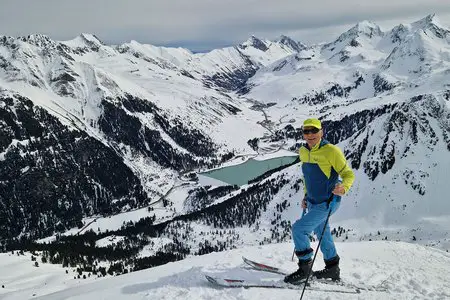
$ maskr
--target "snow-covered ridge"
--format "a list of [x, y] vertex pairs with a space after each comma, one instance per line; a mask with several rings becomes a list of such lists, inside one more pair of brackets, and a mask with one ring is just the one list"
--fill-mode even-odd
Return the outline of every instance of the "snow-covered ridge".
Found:
[[[299, 290], [252, 288], [223, 289], [215, 287], [206, 281], [204, 274], [251, 280], [280, 280], [283, 276], [245, 269], [242, 259], [243, 256], [291, 271], [295, 270], [295, 262], [290, 261], [291, 245], [286, 243], [254, 247], [246, 247], [229, 251], [188, 258], [181, 262], [171, 263], [150, 269], [110, 278], [102, 279], [91, 276], [84, 279], [74, 279], [72, 271], [66, 274], [50, 265], [40, 263], [40, 267], [33, 267], [29, 257], [13, 256], [2, 254], [0, 274], [0, 281], [5, 287], [0, 292], [2, 299], [44, 299], [48, 300], [71, 299], [96, 299], [103, 297], [110, 299], [168, 299], [224, 299], [261, 299], [262, 295], [266, 299], [296, 299], [299, 295]], [[378, 292], [361, 290], [361, 294], [353, 295], [307, 290], [305, 296], [309, 299], [361, 299], [393, 299], [408, 298], [445, 299], [450, 297], [449, 277], [450, 257], [447, 253], [430, 248], [403, 243], [385, 242], [365, 242], [361, 243], [338, 243], [341, 257], [341, 274], [344, 281], [361, 286], [380, 285], [388, 290]], [[323, 268], [323, 263], [319, 255], [314, 269]], [[8, 279], [13, 271], [15, 280]]]

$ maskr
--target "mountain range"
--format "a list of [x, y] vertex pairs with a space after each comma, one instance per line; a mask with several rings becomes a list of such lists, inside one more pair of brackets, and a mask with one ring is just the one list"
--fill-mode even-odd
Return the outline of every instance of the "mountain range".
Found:
[[342, 148], [358, 178], [334, 219], [336, 237], [344, 241], [378, 239], [403, 240], [450, 249], [448, 232], [450, 208], [446, 188], [450, 167], [450, 32], [433, 14], [411, 24], [401, 24], [386, 32], [370, 21], [360, 22], [327, 44], [307, 45], [285, 36], [273, 41], [251, 37], [240, 45], [195, 54], [184, 48], [158, 47], [133, 41], [120, 45], [106, 45], [92, 34], [83, 34], [70, 41], [55, 41], [44, 35], [17, 37], [0, 36], [0, 202], [1, 250], [8, 251], [14, 249], [37, 251], [53, 262], [92, 270], [93, 261], [105, 261], [110, 274], [120, 274], [195, 255], [239, 247], [246, 244], [254, 245], [290, 241], [290, 225], [301, 213], [299, 202], [303, 193], [301, 169], [296, 164], [266, 175], [244, 186], [204, 187], [197, 182], [196, 173], [223, 165], [242, 162], [245, 157], [257, 157], [281, 149], [296, 152], [302, 140], [301, 123], [310, 116], [319, 117], [324, 125], [326, 138]]

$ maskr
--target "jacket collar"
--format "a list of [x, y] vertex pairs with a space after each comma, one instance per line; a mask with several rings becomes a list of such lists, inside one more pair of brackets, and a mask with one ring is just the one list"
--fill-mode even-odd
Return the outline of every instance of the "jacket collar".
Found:
[[309, 146], [307, 143], [305, 147], [310, 151], [315, 151], [322, 147], [323, 146], [327, 144], [329, 144], [329, 142], [325, 139], [322, 138], [311, 150]]

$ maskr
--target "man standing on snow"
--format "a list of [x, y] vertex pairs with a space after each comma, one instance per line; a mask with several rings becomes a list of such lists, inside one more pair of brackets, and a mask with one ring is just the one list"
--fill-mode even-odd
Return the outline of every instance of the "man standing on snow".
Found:
[[[292, 234], [295, 247], [295, 253], [299, 261], [298, 265], [299, 269], [295, 272], [286, 276], [284, 281], [293, 284], [299, 284], [305, 281], [312, 266], [313, 250], [310, 246], [309, 234], [313, 231], [319, 237], [324, 232], [320, 248], [323, 254], [326, 266], [324, 270], [313, 272], [313, 276], [317, 278], [329, 278], [333, 280], [340, 280], [339, 260], [327, 220], [330, 210], [332, 214], [339, 208], [341, 196], [348, 192], [353, 183], [355, 177], [353, 171], [348, 165], [340, 148], [323, 139], [323, 132], [321, 122], [317, 119], [306, 119], [303, 124], [303, 134], [306, 144], [300, 148], [299, 153], [303, 171], [305, 196], [302, 203], [303, 210], [308, 208], [308, 212], [292, 225]], [[342, 181], [338, 180], [340, 175]]]

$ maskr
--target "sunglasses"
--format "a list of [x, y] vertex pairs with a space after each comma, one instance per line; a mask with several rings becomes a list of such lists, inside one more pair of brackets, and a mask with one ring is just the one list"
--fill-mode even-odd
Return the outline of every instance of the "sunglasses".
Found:
[[315, 134], [319, 132], [321, 130], [317, 128], [312, 128], [310, 129], [303, 129], [303, 134]]

